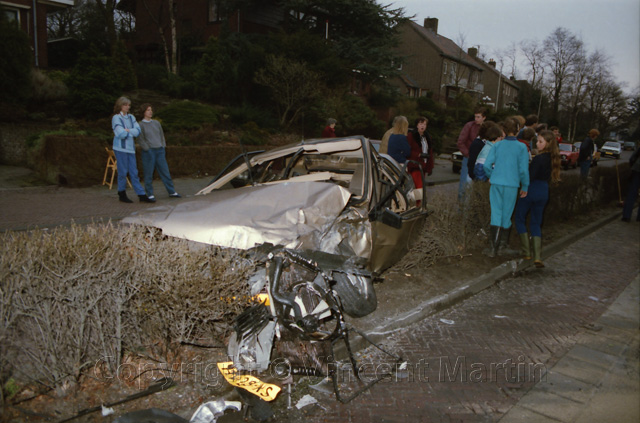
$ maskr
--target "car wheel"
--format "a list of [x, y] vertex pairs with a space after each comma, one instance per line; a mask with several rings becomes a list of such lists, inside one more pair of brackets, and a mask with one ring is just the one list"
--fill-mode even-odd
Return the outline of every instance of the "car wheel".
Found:
[[344, 312], [353, 317], [363, 317], [373, 312], [377, 307], [377, 299], [371, 278], [369, 277], [343, 273], [339, 272], [333, 272], [333, 277], [336, 283], [333, 287], [339, 298]]

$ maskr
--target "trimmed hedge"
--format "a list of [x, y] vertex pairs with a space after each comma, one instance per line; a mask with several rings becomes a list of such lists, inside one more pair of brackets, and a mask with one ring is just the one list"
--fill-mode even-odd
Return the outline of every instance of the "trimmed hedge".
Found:
[[[111, 143], [92, 136], [74, 135], [57, 135], [53, 134], [40, 137], [30, 146], [29, 157], [29, 164], [41, 178], [51, 183], [71, 187], [83, 187], [101, 184], [103, 178], [108, 155], [104, 147], [111, 148]], [[166, 151], [167, 160], [172, 177], [188, 177], [204, 175], [214, 175], [221, 171], [233, 158], [242, 153], [242, 147], [238, 144], [220, 144], [203, 146], [167, 146]], [[136, 156], [140, 175], [142, 175], [141, 149], [138, 149]], [[247, 146], [248, 150], [264, 150], [265, 146]]]

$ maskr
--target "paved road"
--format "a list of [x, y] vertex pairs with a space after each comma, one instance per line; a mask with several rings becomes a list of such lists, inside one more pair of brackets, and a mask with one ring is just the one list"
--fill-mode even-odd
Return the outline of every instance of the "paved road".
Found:
[[[337, 402], [332, 395], [314, 394], [321, 404], [305, 408], [304, 420], [310, 422], [484, 422], [497, 421], [504, 417], [504, 422], [558, 421], [596, 421], [637, 422], [640, 417], [637, 399], [640, 392], [638, 378], [638, 290], [640, 259], [640, 227], [615, 220], [546, 260], [545, 269], [528, 268], [519, 276], [507, 279], [459, 304], [394, 333], [385, 344], [388, 349], [404, 358], [408, 364], [408, 371], [378, 385], [346, 405]], [[369, 377], [392, 366], [393, 359], [370, 347], [359, 355]], [[608, 309], [618, 298], [624, 305]]]

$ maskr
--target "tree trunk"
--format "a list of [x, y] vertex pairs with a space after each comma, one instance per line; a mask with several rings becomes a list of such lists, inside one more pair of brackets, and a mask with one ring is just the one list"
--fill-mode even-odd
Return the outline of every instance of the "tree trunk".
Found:
[[176, 27], [175, 10], [177, 7], [177, 3], [173, 1], [170, 1], [169, 8], [169, 14], [171, 33], [171, 71], [174, 75], [178, 75], [177, 58], [177, 34]]

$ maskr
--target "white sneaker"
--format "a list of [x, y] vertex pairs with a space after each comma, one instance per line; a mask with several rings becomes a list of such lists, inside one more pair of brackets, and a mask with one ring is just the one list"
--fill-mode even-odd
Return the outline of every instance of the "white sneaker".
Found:
[[173, 193], [168, 196], [171, 198], [181, 198], [181, 195], [176, 192]]

